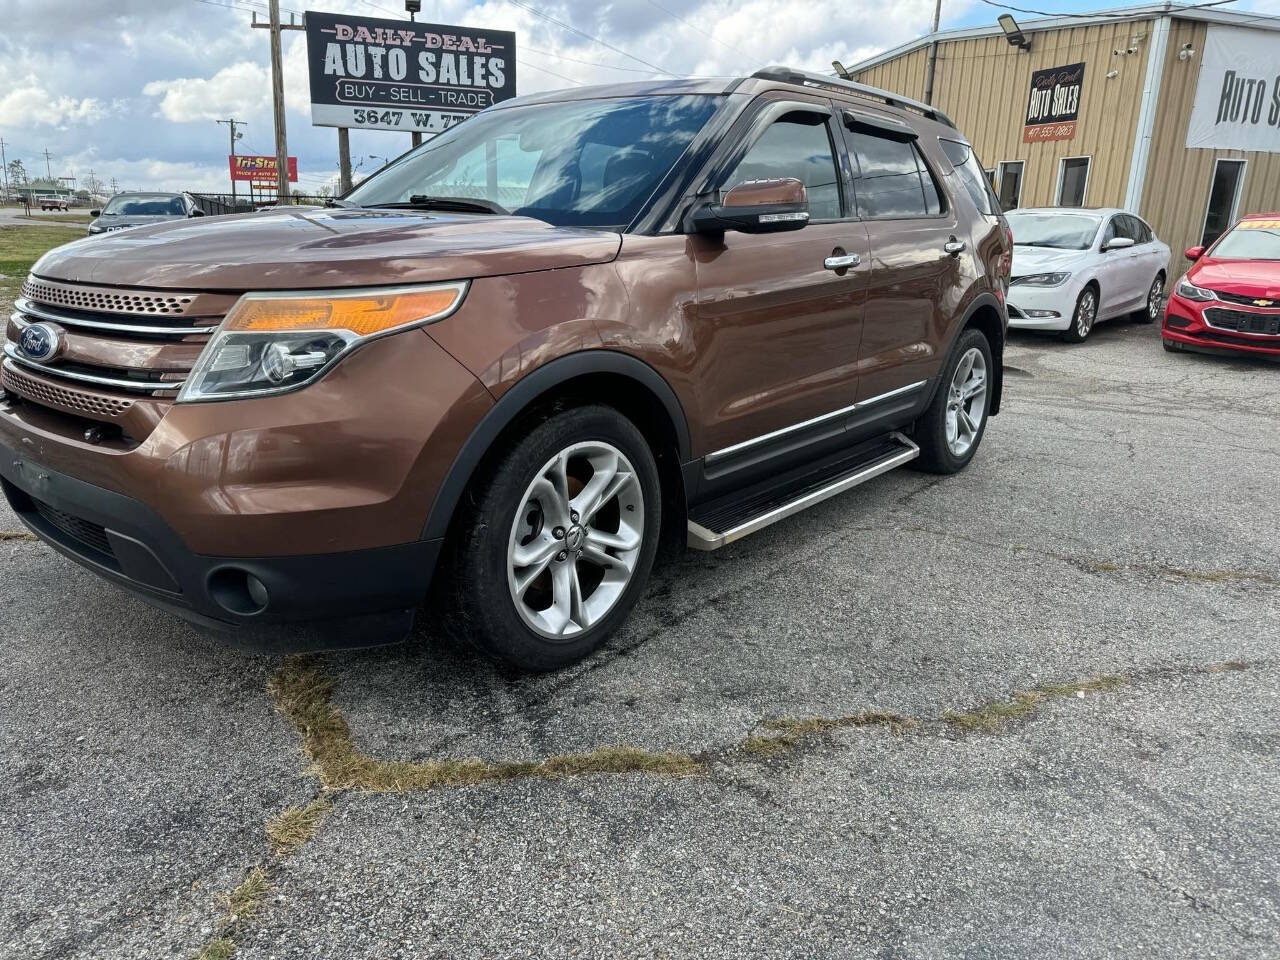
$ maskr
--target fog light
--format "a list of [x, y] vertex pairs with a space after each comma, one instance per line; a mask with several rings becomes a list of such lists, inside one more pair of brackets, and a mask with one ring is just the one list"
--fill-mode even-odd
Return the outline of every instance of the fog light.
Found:
[[1022, 312], [1026, 317], [1034, 319], [1043, 319], [1060, 318], [1061, 314], [1057, 311], [1049, 310], [1024, 309]]
[[208, 591], [211, 598], [224, 609], [232, 613], [243, 616], [251, 616], [262, 612], [268, 606], [270, 599], [266, 586], [253, 574], [245, 570], [232, 567], [222, 567], [212, 572], [208, 579]]

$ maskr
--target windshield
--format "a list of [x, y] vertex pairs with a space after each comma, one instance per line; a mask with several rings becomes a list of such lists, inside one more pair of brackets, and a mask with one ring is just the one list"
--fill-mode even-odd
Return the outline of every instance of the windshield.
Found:
[[1262, 260], [1280, 260], [1280, 219], [1244, 220], [1224, 236], [1212, 250], [1211, 255], [1216, 258]]
[[1091, 247], [1102, 218], [1075, 214], [1039, 213], [1024, 213], [1012, 212], [1006, 215], [1012, 233], [1015, 246], [1032, 246], [1083, 250]]
[[136, 197], [118, 196], [111, 199], [103, 211], [104, 215], [155, 216], [171, 215], [185, 216], [187, 211], [182, 198], [177, 196], [147, 197]]
[[345, 200], [360, 206], [407, 202], [418, 196], [482, 199], [513, 213], [538, 218], [556, 226], [626, 227], [722, 101], [709, 94], [590, 100], [528, 105], [483, 112], [447, 131], [398, 160], [347, 195]]

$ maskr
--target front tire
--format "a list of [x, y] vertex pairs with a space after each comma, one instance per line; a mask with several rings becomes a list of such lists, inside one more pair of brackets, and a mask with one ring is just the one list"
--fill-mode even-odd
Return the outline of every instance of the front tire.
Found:
[[943, 372], [940, 384], [925, 414], [918, 421], [912, 436], [922, 452], [914, 465], [928, 472], [943, 474], [955, 473], [964, 468], [974, 456], [985, 432], [990, 407], [991, 381], [995, 369], [989, 342], [979, 330], [969, 329], [961, 335]]
[[459, 506], [472, 514], [463, 520], [458, 547], [458, 606], [468, 640], [490, 655], [529, 671], [549, 671], [579, 660], [600, 646], [619, 626], [642, 593], [653, 562], [661, 523], [661, 488], [654, 457], [639, 429], [614, 409], [602, 406], [586, 406], [558, 412], [519, 437], [495, 463], [476, 495]]
[[1076, 306], [1069, 327], [1062, 334], [1062, 340], [1071, 343], [1081, 343], [1086, 340], [1092, 330], [1097, 318], [1098, 302], [1098, 291], [1094, 286], [1088, 285], [1081, 292], [1078, 297]]

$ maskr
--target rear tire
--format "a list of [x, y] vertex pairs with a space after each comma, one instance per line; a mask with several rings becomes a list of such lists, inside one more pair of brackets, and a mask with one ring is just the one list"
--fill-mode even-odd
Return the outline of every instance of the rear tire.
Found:
[[926, 411], [917, 422], [912, 436], [922, 452], [914, 464], [917, 468], [931, 473], [948, 474], [962, 470], [974, 456], [985, 432], [990, 408], [992, 378], [995, 369], [989, 342], [979, 329], [970, 329], [962, 333], [943, 371], [935, 394]]
[[466, 637], [487, 654], [529, 671], [550, 671], [579, 660], [604, 643], [625, 618], [644, 590], [658, 542], [661, 523], [661, 487], [654, 456], [641, 432], [613, 408], [595, 405], [562, 410], [523, 433], [492, 465], [475, 493], [458, 506], [471, 515], [460, 519], [456, 558], [457, 614]]
[[1091, 283], [1080, 292], [1068, 329], [1061, 334], [1061, 338], [1066, 342], [1073, 343], [1081, 343], [1085, 341], [1096, 323], [1099, 298], [1097, 289]]
[[1139, 324], [1149, 324], [1159, 319], [1163, 306], [1163, 299], [1164, 277], [1163, 273], [1158, 273], [1149, 288], [1147, 300], [1143, 308], [1131, 314], [1132, 322]]

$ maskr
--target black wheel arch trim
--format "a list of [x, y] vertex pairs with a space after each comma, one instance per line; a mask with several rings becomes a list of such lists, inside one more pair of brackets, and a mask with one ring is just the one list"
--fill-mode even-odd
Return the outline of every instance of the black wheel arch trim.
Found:
[[[632, 355], [609, 349], [592, 349], [557, 358], [528, 373], [507, 390], [476, 426], [455, 458], [434, 500], [421, 535], [422, 540], [445, 537], [456, 507], [480, 462], [504, 430], [537, 399], [572, 379], [585, 375], [605, 373], [624, 376], [647, 388], [661, 403], [674, 427], [680, 464], [687, 464], [691, 461], [689, 432], [686, 416], [675, 392], [665, 378], [650, 365]], [[686, 485], [689, 481], [689, 471], [684, 470]]]
[[927, 393], [927, 399], [920, 409], [925, 411], [932, 402], [944, 378], [943, 374], [950, 362], [960, 338], [969, 327], [974, 315], [983, 307], [991, 307], [1001, 318], [1001, 341], [997, 344], [991, 344], [995, 369], [992, 386], [992, 397], [989, 415], [993, 416], [999, 413], [1003, 386], [1003, 354], [1007, 332], [1007, 315], [1001, 302], [991, 292], [983, 292], [976, 297], [966, 310], [960, 321], [956, 324], [950, 339], [942, 369], [936, 377]]

